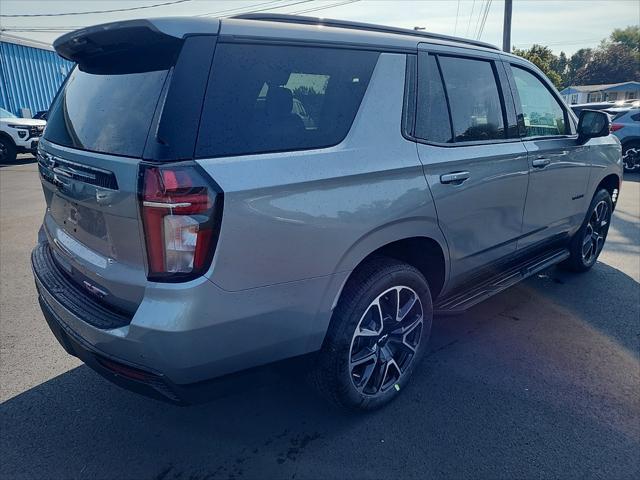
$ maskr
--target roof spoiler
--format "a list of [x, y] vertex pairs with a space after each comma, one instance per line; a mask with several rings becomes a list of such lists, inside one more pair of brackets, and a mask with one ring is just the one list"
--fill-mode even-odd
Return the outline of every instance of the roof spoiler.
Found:
[[135, 61], [140, 63], [140, 71], [158, 68], [165, 68], [173, 62], [182, 45], [184, 38], [193, 35], [217, 35], [221, 23], [216, 19], [191, 19], [183, 17], [169, 17], [150, 20], [146, 19], [112, 22], [84, 28], [65, 34], [54, 41], [53, 46], [55, 50], [61, 57], [79, 64], [83, 70], [94, 70], [101, 65]]
[[131, 21], [115, 22], [75, 30], [60, 37], [53, 42], [53, 47], [59, 55], [68, 60], [79, 63], [88, 58], [130, 49], [135, 45], [139, 46], [165, 40], [166, 35], [162, 34], [152, 23], [146, 20], [135, 20]]

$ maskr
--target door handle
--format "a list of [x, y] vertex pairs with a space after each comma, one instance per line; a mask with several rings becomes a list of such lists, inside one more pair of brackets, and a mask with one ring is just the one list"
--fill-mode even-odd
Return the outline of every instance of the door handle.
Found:
[[440, 182], [443, 184], [461, 184], [470, 177], [470, 172], [466, 171], [461, 172], [455, 172], [444, 174], [440, 176]]
[[550, 164], [551, 160], [548, 158], [537, 158], [532, 161], [532, 163], [533, 167], [538, 168], [543, 168]]

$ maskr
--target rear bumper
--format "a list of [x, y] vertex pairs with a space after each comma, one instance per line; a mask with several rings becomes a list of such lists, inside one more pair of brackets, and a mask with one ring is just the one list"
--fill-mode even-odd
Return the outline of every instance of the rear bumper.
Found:
[[46, 321], [54, 335], [66, 352], [78, 358], [94, 370], [110, 381], [126, 389], [154, 398], [176, 404], [193, 403], [191, 399], [173, 385], [161, 374], [134, 366], [98, 351], [85, 341], [66, 325], [62, 321], [56, 314], [54, 310], [45, 299], [48, 296], [36, 279], [39, 296], [39, 303]]
[[111, 381], [131, 390], [175, 403], [196, 403], [208, 399], [221, 388], [220, 384], [241, 383], [236, 372], [245, 371], [285, 359], [310, 353], [320, 348], [331, 313], [331, 302], [343, 280], [342, 276], [323, 278], [238, 292], [225, 292], [205, 278], [183, 284], [148, 284], [145, 297], [131, 318], [120, 322], [111, 320], [99, 305], [91, 305], [91, 297], [81, 290], [71, 295], [72, 288], [78, 289], [69, 278], [60, 278], [61, 270], [54, 262], [43, 262], [38, 259], [50, 246], [45, 242], [38, 245], [32, 254], [32, 265], [41, 308], [52, 331], [65, 349]]

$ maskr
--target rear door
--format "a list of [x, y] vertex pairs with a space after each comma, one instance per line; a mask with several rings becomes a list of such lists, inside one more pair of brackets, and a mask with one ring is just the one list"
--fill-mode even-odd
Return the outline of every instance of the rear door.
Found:
[[472, 56], [467, 49], [440, 49], [435, 46], [424, 45], [420, 47], [418, 63], [417, 100], [414, 134], [418, 142], [418, 151], [437, 208], [438, 220], [449, 246], [452, 276], [460, 281], [468, 274], [514, 252], [522, 229], [522, 218], [528, 182], [528, 168], [526, 151], [516, 134], [516, 120], [512, 103], [505, 102], [504, 85], [506, 79], [497, 54], [474, 51]]
[[590, 199], [586, 194], [590, 171], [589, 146], [578, 144], [574, 123], [567, 109], [549, 82], [538, 72], [523, 63], [510, 61], [506, 66], [520, 123], [520, 133], [528, 153], [528, 165], [530, 176], [523, 226], [523, 237], [518, 243], [518, 248], [524, 248], [540, 242], [559, 240], [581, 226]]

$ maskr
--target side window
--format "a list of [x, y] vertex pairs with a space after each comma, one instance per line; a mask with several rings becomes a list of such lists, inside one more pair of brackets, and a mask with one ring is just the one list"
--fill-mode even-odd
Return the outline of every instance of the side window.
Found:
[[419, 61], [418, 85], [417, 89], [418, 95], [415, 132], [416, 137], [433, 142], [448, 143], [453, 141], [452, 137], [450, 119], [446, 101], [446, 97], [436, 57], [430, 54], [421, 53]]
[[503, 109], [498, 86], [492, 63], [489, 61], [454, 57], [440, 56], [439, 60], [451, 112], [455, 142], [501, 139], [506, 137]]
[[567, 126], [564, 109], [542, 81], [529, 72], [512, 64], [512, 70], [524, 118], [525, 132], [525, 137], [564, 135], [570, 133]]
[[213, 157], [318, 148], [335, 145], [344, 139], [352, 125], [379, 56], [378, 52], [309, 47], [257, 45], [223, 43], [217, 45], [203, 110], [196, 150], [196, 157]]

